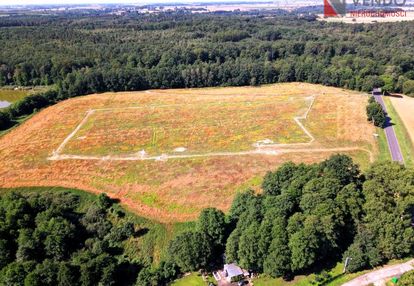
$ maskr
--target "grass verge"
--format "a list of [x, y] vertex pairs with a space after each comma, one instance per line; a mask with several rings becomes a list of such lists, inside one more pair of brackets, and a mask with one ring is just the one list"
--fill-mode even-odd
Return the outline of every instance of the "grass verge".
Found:
[[202, 276], [199, 273], [195, 272], [188, 275], [177, 280], [172, 283], [171, 286], [206, 286], [208, 282], [215, 282], [213, 277], [211, 276], [209, 276], [207, 282], [203, 280]]
[[381, 128], [377, 128], [377, 132], [378, 136], [377, 138], [379, 147], [379, 154], [377, 160], [380, 161], [387, 161], [391, 160], [391, 155], [389, 150], [388, 143], [386, 138], [385, 131]]
[[201, 276], [196, 273], [193, 273], [189, 275], [180, 279], [179, 279], [172, 283], [172, 286], [205, 286], [205, 282], [203, 280]]

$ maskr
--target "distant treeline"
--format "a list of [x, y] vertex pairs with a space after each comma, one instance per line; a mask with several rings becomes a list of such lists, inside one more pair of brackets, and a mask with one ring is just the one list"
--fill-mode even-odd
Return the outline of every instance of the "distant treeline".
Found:
[[68, 97], [106, 91], [123, 91], [159, 88], [256, 85], [279, 82], [302, 81], [365, 91], [369, 91], [374, 87], [382, 87], [385, 92], [402, 92], [414, 95], [414, 43], [411, 38], [414, 33], [414, 22], [373, 24], [367, 25], [318, 22], [311, 17], [283, 16], [226, 14], [222, 15], [194, 15], [186, 13], [168, 13], [156, 15], [142, 15], [131, 13], [124, 16], [97, 14], [92, 17], [81, 14], [69, 14], [65, 16], [16, 16], [0, 18], [0, 72], [0, 85], [56, 85], [56, 90], [42, 96], [47, 99], [28, 99], [23, 108], [17, 107], [6, 115], [0, 115], [0, 126], [7, 126], [7, 118], [14, 120], [19, 114], [51, 104]]
[[27, 16], [1, 17], [0, 26], [11, 26], [0, 30], [0, 85], [12, 84], [19, 85], [48, 85], [63, 81], [65, 86], [74, 84], [73, 91], [85, 93], [114, 90], [133, 90], [149, 88], [196, 87], [227, 85], [248, 85], [292, 81], [304, 81], [367, 91], [374, 86], [382, 86], [389, 91], [403, 91], [405, 81], [414, 80], [413, 40], [414, 26], [412, 22], [363, 25], [349, 25], [311, 21], [293, 16], [264, 17], [239, 15], [196, 15], [176, 13], [177, 14], [111, 16], [98, 14], [94, 17], [70, 15], [66, 17], [47, 16], [39, 17]]

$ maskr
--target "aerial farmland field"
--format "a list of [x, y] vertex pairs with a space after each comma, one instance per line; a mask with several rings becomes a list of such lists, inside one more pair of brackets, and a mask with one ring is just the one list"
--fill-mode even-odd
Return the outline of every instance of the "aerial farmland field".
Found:
[[235, 193], [249, 187], [257, 189], [261, 177], [268, 171], [287, 161], [310, 163], [320, 161], [335, 153], [347, 153], [364, 167], [378, 155], [378, 148], [373, 135], [375, 129], [366, 121], [365, 108], [367, 97], [360, 93], [340, 89], [301, 83], [288, 83], [258, 87], [239, 87], [192, 89], [156, 90], [138, 92], [108, 93], [74, 98], [45, 109], [23, 124], [0, 138], [0, 187], [43, 186], [58, 186], [84, 189], [95, 193], [106, 192], [140, 215], [164, 222], [187, 221], [196, 218], [201, 209], [212, 206], [225, 210], [229, 208]]
[[[296, 115], [305, 114], [315, 97], [299, 95], [294, 96], [286, 95], [274, 96], [270, 94], [240, 94], [230, 95], [203, 93], [199, 90], [190, 95], [172, 94], [166, 99], [163, 93], [149, 91], [148, 95], [138, 97], [136, 101], [114, 107], [94, 109], [89, 110], [73, 136], [68, 138], [67, 143], [61, 146], [61, 152], [77, 155], [111, 156], [120, 155], [116, 158], [122, 159], [122, 155], [130, 157], [137, 153], [143, 158], [158, 158], [157, 156], [181, 153], [186, 156], [217, 154], [238, 154], [238, 152], [251, 150], [256, 144], [287, 143], [305, 143], [311, 139], [293, 119]], [[158, 102], [160, 96], [165, 98], [162, 102]]]

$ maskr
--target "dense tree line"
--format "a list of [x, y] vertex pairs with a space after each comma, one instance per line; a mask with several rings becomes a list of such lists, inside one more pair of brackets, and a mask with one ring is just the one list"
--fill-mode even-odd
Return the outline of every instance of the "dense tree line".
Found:
[[412, 255], [414, 246], [413, 215], [414, 198], [413, 194], [414, 190], [414, 173], [412, 169], [407, 169], [398, 164], [388, 164], [384, 163], [375, 165], [365, 174], [366, 178], [363, 187], [364, 201], [363, 208], [364, 214], [358, 226], [358, 230], [353, 242], [344, 255], [352, 258], [349, 267], [349, 271], [354, 271], [379, 265], [385, 261], [393, 259], [399, 259], [407, 256]]
[[397, 284], [399, 286], [413, 286], [414, 284], [414, 271], [410, 271], [402, 275], [400, 279]]
[[54, 90], [33, 99], [27, 99], [0, 114], [0, 129], [7, 128], [21, 116], [69, 97], [98, 92], [140, 90], [150, 88], [161, 88], [256, 85], [279, 82], [297, 81], [315, 83], [365, 91], [370, 91], [374, 87], [382, 87], [385, 92], [403, 92], [414, 95], [414, 45], [411, 39], [414, 29], [414, 22], [350, 25], [319, 22], [312, 18], [302, 18], [291, 15], [245, 15], [238, 13], [222, 15], [194, 15], [186, 13], [168, 13], [156, 15], [141, 15], [132, 13], [120, 16], [97, 13], [93, 16], [80, 13], [36, 16], [36, 15], [0, 17], [0, 46], [0, 85], [55, 85]]
[[83, 94], [91, 92], [113, 90], [133, 90], [146, 88], [195, 87], [226, 85], [250, 85], [290, 81], [304, 81], [367, 91], [376, 86], [383, 86], [386, 90], [412, 93], [412, 86], [414, 61], [411, 56], [414, 46], [410, 38], [414, 30], [414, 24], [410, 22], [363, 25], [350, 25], [327, 23], [290, 16], [267, 17], [235, 14], [219, 15], [195, 15], [179, 13], [152, 15], [131, 14], [121, 16], [99, 14], [94, 17], [82, 15], [28, 17], [18, 16], [13, 22], [13, 16], [0, 18], [0, 26], [7, 26], [0, 31], [0, 84], [31, 85], [47, 85], [64, 81], [63, 86], [75, 86], [71, 92]]
[[352, 242], [361, 218], [363, 201], [362, 184], [363, 178], [358, 168], [349, 157], [338, 155], [318, 164], [310, 165], [287, 163], [274, 172], [270, 172], [263, 178], [263, 195], [256, 195], [252, 192], [244, 194], [235, 199], [229, 215], [237, 225], [230, 235], [226, 245], [226, 252], [228, 261], [236, 261], [242, 266], [255, 272], [265, 273], [275, 277], [289, 277], [295, 273], [299, 273], [309, 270], [318, 265], [326, 265], [331, 261], [341, 260], [341, 255]]
[[[167, 285], [183, 273], [201, 269], [209, 271], [221, 267], [224, 262], [235, 262], [250, 271], [288, 279], [297, 274], [306, 273], [329, 266], [348, 257], [352, 258], [347, 270], [352, 272], [377, 266], [390, 260], [412, 256], [414, 248], [414, 233], [412, 225], [412, 218], [414, 203], [414, 171], [396, 163], [384, 162], [374, 164], [364, 175], [346, 155], [336, 155], [320, 163], [311, 165], [286, 163], [276, 170], [265, 175], [262, 185], [263, 192], [259, 194], [250, 191], [238, 193], [235, 198], [228, 214], [213, 208], [204, 209], [192, 230], [178, 233], [171, 241], [162, 261], [156, 266], [132, 259], [124, 254], [124, 240], [131, 238], [138, 232], [119, 210], [114, 210], [111, 199], [102, 194], [95, 203], [91, 204], [83, 211], [79, 211], [80, 197], [71, 193], [49, 193], [31, 194], [11, 193], [0, 197], [0, 285], [131, 285], [144, 286]], [[314, 280], [323, 281], [330, 278], [322, 272]]]
[[258, 272], [263, 272], [275, 277], [286, 276], [311, 270], [318, 266], [347, 257], [352, 258], [348, 268], [351, 272], [376, 266], [388, 261], [412, 255], [414, 244], [414, 232], [411, 224], [414, 201], [414, 171], [394, 163], [376, 163], [363, 175], [349, 157], [342, 155], [337, 155], [319, 164], [309, 165], [287, 163], [274, 172], [268, 173], [263, 182], [263, 195], [256, 195], [252, 193], [243, 194], [235, 199], [229, 215], [236, 223], [236, 227], [228, 238], [226, 246], [227, 260], [239, 262], [242, 267]]
[[[311, 272], [331, 265], [348, 257], [352, 258], [347, 270], [352, 272], [377, 266], [393, 259], [398, 259], [412, 255], [414, 248], [414, 232], [411, 223], [414, 204], [414, 171], [395, 163], [385, 162], [375, 164], [363, 175], [350, 158], [344, 155], [336, 155], [320, 163], [311, 165], [286, 163], [274, 172], [269, 172], [265, 177], [262, 184], [263, 194], [257, 194], [251, 191], [241, 193], [237, 195], [227, 216], [215, 209], [207, 209], [201, 214], [196, 230], [180, 234], [171, 242], [169, 255], [170, 263], [174, 263], [183, 272], [204, 269], [208, 270], [221, 265], [221, 254], [224, 249], [227, 263], [235, 262], [244, 268], [257, 273], [265, 273], [274, 277], [283, 277], [288, 279], [294, 275]], [[330, 278], [322, 273], [317, 280], [324, 281]], [[149, 283], [144, 285], [158, 285]]]
[[370, 97], [369, 100], [368, 104], [366, 108], [367, 116], [368, 121], [373, 122], [374, 125], [378, 127], [385, 127], [385, 125], [387, 121], [387, 116], [385, 112], [380, 104], [376, 102], [374, 97]]
[[0, 112], [0, 130], [8, 129], [9, 128], [17, 123], [19, 118], [25, 116], [29, 115], [36, 111], [53, 104], [68, 97], [63, 97], [58, 95], [60, 94], [54, 89], [48, 91], [26, 97], [21, 100], [16, 102], [7, 108], [1, 109]]
[[0, 197], [0, 285], [7, 285], [134, 285], [137, 275], [143, 266], [136, 262], [132, 261], [123, 255], [123, 241], [135, 235], [134, 225], [130, 222], [124, 220], [119, 212], [114, 212], [111, 206], [112, 202], [107, 196], [102, 195], [83, 212], [79, 212], [80, 197], [71, 193], [45, 193], [25, 195], [14, 192]]
[[[83, 15], [61, 18], [57, 21], [55, 16], [42, 17], [42, 25], [24, 25], [33, 21], [32, 17], [23, 18], [1, 31], [0, 42], [3, 48], [0, 53], [0, 84], [46, 85], [64, 80], [74, 82], [85, 73], [91, 77], [86, 82], [92, 85], [91, 90], [124, 90], [151, 87], [183, 87], [258, 84], [281, 81], [306, 81], [369, 91], [373, 85], [389, 85], [391, 90], [402, 91], [405, 82], [413, 79], [413, 61], [411, 57], [413, 46], [410, 40], [414, 27], [413, 23], [397, 23], [366, 25], [352, 25], [332, 24], [285, 17], [250, 17], [235, 15], [173, 15], [140, 15], [87, 17]], [[1, 17], [0, 26], [10, 22], [9, 17]], [[129, 83], [138, 74], [142, 82]]]

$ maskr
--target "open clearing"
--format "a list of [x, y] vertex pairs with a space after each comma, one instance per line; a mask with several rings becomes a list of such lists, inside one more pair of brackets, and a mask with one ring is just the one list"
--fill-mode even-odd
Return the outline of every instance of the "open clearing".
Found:
[[82, 189], [97, 193], [105, 192], [116, 198], [138, 214], [163, 222], [186, 221], [196, 218], [202, 208], [214, 206], [224, 210], [228, 209], [236, 192], [249, 187], [257, 188], [264, 173], [287, 161], [311, 163], [322, 160], [336, 153], [347, 153], [364, 166], [378, 156], [378, 148], [373, 135], [375, 129], [367, 122], [365, 112], [367, 97], [360, 93], [333, 88], [301, 83], [290, 83], [256, 87], [241, 87], [142, 91], [138, 92], [110, 93], [74, 98], [45, 109], [23, 124], [0, 138], [0, 187], [41, 186], [58, 186]]
[[26, 90], [22, 90], [4, 89], [0, 89], [0, 109], [5, 108], [11, 105], [12, 103], [17, 101], [27, 96], [28, 96], [29, 92]]
[[49, 88], [46, 86], [36, 86], [36, 87], [20, 89], [6, 88], [7, 87], [0, 88], [0, 101], [7, 101], [11, 103], [13, 103], [22, 99], [27, 96], [40, 92], [46, 91]]
[[27, 90], [23, 90], [5, 89], [0, 89], [0, 101], [6, 101], [12, 103], [17, 101], [29, 95], [29, 91]]
[[39, 86], [37, 87], [20, 89], [16, 89], [8, 87], [4, 87], [0, 88], [0, 109], [5, 108], [18, 101], [26, 97], [34, 94], [38, 92], [46, 91], [48, 87], [44, 86]]
[[[247, 95], [228, 96], [214, 95], [201, 95], [199, 102], [196, 97], [180, 96], [183, 103], [179, 104], [153, 104], [154, 98], [149, 102], [145, 103], [137, 102], [139, 106], [92, 109], [87, 112], [84, 118], [71, 134], [65, 139], [50, 159], [54, 160], [75, 158], [80, 159], [141, 159], [174, 158], [173, 154], [182, 153], [179, 157], [190, 157], [215, 154], [238, 155], [242, 152], [277, 143], [303, 143], [310, 142], [313, 138], [303, 131], [301, 123], [297, 124], [293, 118], [298, 118], [297, 113], [303, 114], [303, 119], [314, 102], [314, 97], [296, 97], [264, 95], [251, 96]], [[146, 97], [155, 97], [151, 95]]]

